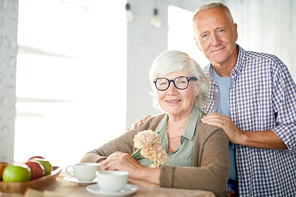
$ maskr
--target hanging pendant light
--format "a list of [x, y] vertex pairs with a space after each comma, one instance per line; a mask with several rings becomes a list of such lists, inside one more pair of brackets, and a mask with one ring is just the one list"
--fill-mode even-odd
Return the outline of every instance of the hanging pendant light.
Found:
[[126, 9], [126, 17], [128, 22], [132, 22], [133, 18], [133, 13], [131, 11], [131, 7], [129, 2], [127, 0]]
[[158, 9], [156, 8], [154, 8], [154, 13], [152, 17], [151, 16], [150, 24], [156, 28], [157, 28], [161, 27], [162, 23], [162, 22], [158, 15]]
[[153, 15], [150, 20], [150, 24], [156, 28], [157, 28], [161, 27], [162, 23], [162, 22], [159, 16], [158, 15], [158, 8], [157, 10], [158, 4], [158, 0], [154, 0], [154, 6]]

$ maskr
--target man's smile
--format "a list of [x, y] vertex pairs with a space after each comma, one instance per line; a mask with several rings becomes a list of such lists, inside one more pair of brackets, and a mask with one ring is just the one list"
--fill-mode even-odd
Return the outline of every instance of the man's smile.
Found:
[[211, 53], [215, 53], [220, 52], [226, 48], [225, 47], [211, 51]]

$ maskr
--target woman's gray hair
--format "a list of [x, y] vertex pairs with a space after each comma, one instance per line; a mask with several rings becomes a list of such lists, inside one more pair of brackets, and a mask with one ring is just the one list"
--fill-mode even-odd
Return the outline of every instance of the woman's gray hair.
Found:
[[[198, 108], [202, 108], [206, 104], [206, 100], [208, 96], [209, 86], [209, 82], [200, 66], [194, 59], [190, 58], [188, 54], [180, 51], [174, 50], [166, 50], [159, 55], [154, 61], [151, 68], [149, 73], [152, 89], [151, 95], [153, 96], [153, 104], [156, 109], [160, 109], [159, 104], [157, 100], [157, 96], [155, 84], [154, 84], [153, 80], [161, 76], [164, 76], [170, 73], [178, 72], [185, 68], [189, 70], [192, 76], [187, 77], [195, 77], [198, 79], [202, 78], [199, 95], [195, 98], [195, 104]], [[198, 85], [199, 80], [195, 81], [191, 81]]]
[[222, 3], [218, 2], [212, 2], [205, 4], [202, 6], [196, 9], [195, 14], [194, 12], [193, 21], [194, 31], [196, 34], [196, 19], [198, 14], [206, 10], [215, 8], [219, 7], [217, 8], [222, 8], [225, 12], [229, 18], [233, 26], [234, 24], [234, 22], [231, 12], [227, 6]]

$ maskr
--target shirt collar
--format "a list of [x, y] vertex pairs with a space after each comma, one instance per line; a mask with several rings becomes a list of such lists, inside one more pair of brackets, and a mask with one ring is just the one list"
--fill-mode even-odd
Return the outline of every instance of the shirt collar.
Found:
[[201, 117], [201, 110], [195, 106], [194, 106], [192, 110], [188, 120], [184, 129], [181, 135], [189, 140], [193, 140], [197, 124], [199, 121]]
[[[188, 120], [184, 129], [181, 135], [181, 136], [186, 138], [189, 140], [193, 140], [197, 124], [200, 120], [201, 116], [201, 110], [194, 105]], [[168, 114], [166, 114], [159, 124], [155, 131], [156, 132], [160, 135], [164, 135], [162, 133], [163, 131], [167, 132], [167, 128]]]
[[245, 58], [244, 58], [246, 53], [245, 50], [238, 45], [237, 44], [238, 52], [238, 56], [236, 64], [231, 73], [231, 77], [233, 78], [237, 76], [240, 72], [242, 69], [244, 65], [244, 63], [243, 63]]

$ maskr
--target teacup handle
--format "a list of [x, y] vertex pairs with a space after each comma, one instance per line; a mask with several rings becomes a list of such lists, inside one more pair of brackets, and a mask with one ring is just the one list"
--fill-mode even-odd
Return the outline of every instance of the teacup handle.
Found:
[[72, 168], [73, 170], [73, 165], [70, 165], [66, 167], [66, 173], [67, 173], [72, 176], [74, 176], [74, 173], [69, 172], [68, 169], [68, 168]]

